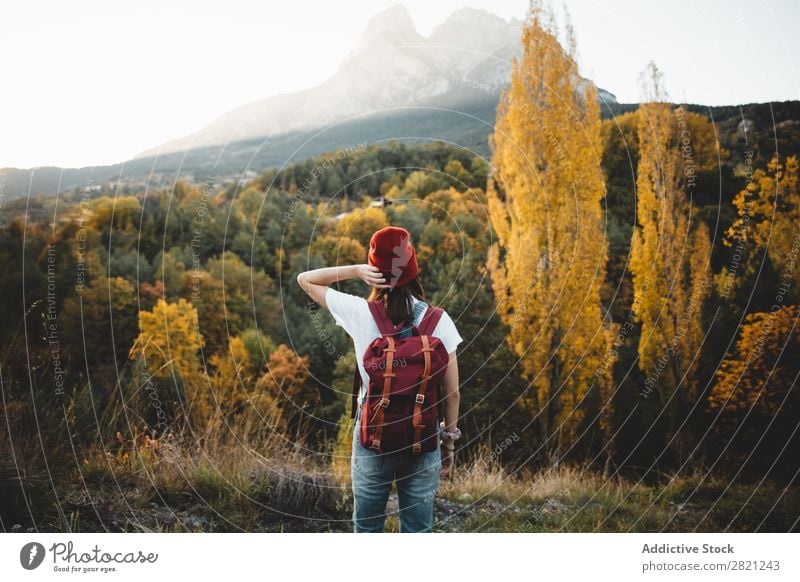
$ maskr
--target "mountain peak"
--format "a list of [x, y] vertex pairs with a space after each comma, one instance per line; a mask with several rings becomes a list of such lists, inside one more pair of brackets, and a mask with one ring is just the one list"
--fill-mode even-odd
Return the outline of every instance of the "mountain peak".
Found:
[[480, 83], [494, 85], [498, 82], [497, 76], [486, 70], [475, 70], [483, 62], [489, 69], [496, 70], [505, 81], [510, 69], [510, 61], [519, 51], [522, 27], [520, 22], [515, 20], [507, 21], [485, 10], [470, 8], [462, 8], [453, 13], [433, 30], [427, 41], [440, 52], [447, 55], [454, 69], [465, 76], [472, 70], [478, 75], [472, 80]]
[[483, 9], [479, 9], [467, 7], [464, 7], [454, 12], [441, 23], [438, 27], [446, 26], [455, 22], [473, 22], [486, 25], [490, 23], [506, 23], [502, 18]]
[[[329, 126], [342, 120], [364, 117], [377, 113], [435, 106], [457, 107], [465, 103], [485, 103], [495, 101], [510, 77], [511, 63], [521, 52], [520, 36], [523, 23], [514, 19], [508, 21], [484, 10], [464, 8], [453, 13], [426, 38], [418, 33], [406, 8], [397, 4], [370, 18], [357, 46], [349, 53], [334, 75], [320, 85], [295, 93], [268, 97], [232, 110], [195, 133], [144, 152], [138, 157], [199, 148]], [[614, 98], [604, 94], [603, 99]]]
[[406, 7], [400, 4], [397, 4], [370, 18], [355, 52], [362, 50], [368, 46], [376, 39], [380, 39], [389, 35], [406, 40], [415, 41], [421, 38], [412, 22], [411, 17]]
[[383, 11], [372, 16], [368, 22], [366, 29], [368, 31], [373, 27], [387, 26], [390, 27], [403, 26], [407, 25], [413, 27], [410, 14], [405, 6], [401, 4], [396, 4]]

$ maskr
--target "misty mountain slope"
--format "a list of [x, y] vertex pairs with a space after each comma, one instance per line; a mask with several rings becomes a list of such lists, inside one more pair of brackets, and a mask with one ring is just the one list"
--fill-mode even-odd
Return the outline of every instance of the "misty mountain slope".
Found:
[[193, 134], [145, 151], [137, 157], [144, 157], [321, 127], [343, 120], [369, 116], [389, 108], [416, 107], [447, 104], [457, 106], [465, 102], [496, 99], [510, 75], [510, 60], [519, 53], [521, 22], [507, 22], [484, 11], [463, 9], [453, 14], [435, 29], [427, 39], [416, 31], [406, 9], [398, 5], [372, 17], [360, 39], [333, 76], [317, 87], [295, 93], [270, 97], [245, 105], [227, 113]]
[[[395, 138], [408, 143], [436, 140], [451, 142], [486, 156], [499, 96], [509, 79], [512, 59], [520, 54], [521, 22], [506, 21], [483, 10], [462, 9], [449, 16], [425, 38], [416, 31], [406, 9], [398, 5], [373, 17], [334, 75], [320, 86], [295, 93], [268, 97], [232, 110], [195, 133], [151, 149], [133, 159], [108, 166], [73, 168], [0, 169], [0, 191], [6, 200], [30, 194], [48, 194], [107, 183], [135, 186], [167, 186], [177, 179], [211, 180], [216, 184], [248, 177], [266, 168], [280, 166], [340, 148], [360, 144], [379, 144]], [[712, 117], [722, 130], [723, 143], [746, 117], [754, 124], [751, 139], [766, 148], [777, 141], [783, 152], [797, 147], [798, 102], [718, 107], [692, 106], [688, 108]], [[637, 108], [635, 104], [619, 104], [611, 93], [597, 88], [604, 118]]]
[[[228, 180], [236, 180], [267, 168], [282, 166], [342, 147], [364, 144], [380, 144], [395, 139], [408, 143], [440, 140], [466, 147], [485, 157], [489, 154], [488, 140], [495, 119], [496, 99], [487, 97], [483, 102], [476, 101], [451, 109], [421, 108], [387, 112], [318, 129], [293, 132], [266, 139], [260, 138], [232, 143], [223, 148], [212, 146], [147, 158], [134, 159], [122, 164], [72, 169], [51, 168], [24, 169], [0, 168], [3, 195], [6, 201], [31, 194], [48, 194], [105, 183], [144, 186], [149, 179], [151, 188], [168, 185], [178, 178], [203, 181], [209, 179], [218, 184]], [[743, 134], [740, 128], [746, 123], [748, 130], [747, 148], [770, 155], [776, 148], [785, 155], [796, 154], [800, 143], [800, 101], [715, 107], [690, 105], [686, 108], [714, 119], [722, 146], [736, 152], [743, 147]], [[600, 111], [605, 119], [635, 109], [638, 105], [605, 103]]]
[[168, 185], [178, 178], [201, 181], [209, 179], [216, 184], [241, 178], [248, 172], [257, 172], [270, 167], [278, 167], [341, 148], [363, 144], [387, 143], [391, 139], [413, 144], [428, 141], [446, 141], [469, 149], [483, 156], [489, 156], [488, 140], [495, 118], [496, 100], [488, 98], [482, 102], [476, 101], [461, 106], [456, 110], [432, 107], [386, 111], [366, 118], [332, 124], [321, 129], [290, 132], [273, 137], [237, 141], [224, 147], [211, 146], [144, 158], [138, 158], [114, 165], [64, 169], [55, 167], [28, 169], [2, 168], [4, 195], [8, 200], [30, 194], [54, 194], [58, 192], [119, 181], [123, 184], [156, 187]]

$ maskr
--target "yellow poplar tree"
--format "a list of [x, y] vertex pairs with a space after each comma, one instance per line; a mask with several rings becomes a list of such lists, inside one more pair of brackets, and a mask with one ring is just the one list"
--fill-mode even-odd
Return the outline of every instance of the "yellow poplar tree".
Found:
[[[634, 229], [631, 254], [631, 268], [634, 286], [633, 310], [641, 326], [641, 338], [638, 346], [639, 364], [646, 378], [641, 393], [644, 398], [651, 398], [663, 408], [669, 437], [674, 436], [686, 412], [697, 396], [696, 372], [703, 338], [700, 312], [711, 289], [710, 259], [710, 241], [707, 227], [693, 216], [687, 190], [698, 170], [707, 166], [709, 149], [708, 130], [680, 108], [675, 109], [665, 102], [658, 69], [652, 63], [648, 70], [649, 101], [640, 105], [637, 114], [639, 157], [637, 173], [637, 203], [638, 225]], [[688, 443], [685, 429], [672, 444], [680, 459]], [[694, 135], [703, 137], [694, 141]]]
[[523, 373], [532, 386], [525, 399], [551, 453], [564, 451], [573, 443], [584, 420], [593, 421], [598, 413], [606, 438], [610, 438], [613, 328], [604, 322], [599, 293], [606, 276], [607, 242], [604, 235], [601, 202], [606, 192], [600, 165], [600, 115], [596, 89], [581, 79], [574, 56], [576, 47], [569, 29], [569, 52], [560, 45], [552, 15], [534, 2], [523, 30], [521, 59], [513, 65], [511, 83], [500, 102], [493, 139], [492, 171], [487, 190], [490, 219], [498, 240], [490, 249], [488, 262], [499, 315], [509, 329], [508, 343], [519, 357]]
[[182, 298], [176, 303], [167, 303], [162, 298], [158, 300], [152, 311], [141, 311], [139, 315], [139, 334], [131, 351], [131, 355], [144, 354], [154, 375], [167, 378], [171, 373], [170, 366], [174, 366], [177, 373], [186, 379], [196, 373], [199, 368], [199, 350], [204, 343], [197, 326], [197, 311], [191, 303]]
[[797, 259], [797, 253], [792, 253], [792, 249], [797, 246], [798, 229], [800, 224], [800, 192], [798, 188], [798, 157], [790, 156], [782, 161], [777, 152], [767, 166], [766, 170], [758, 169], [753, 172], [752, 181], [734, 198], [734, 205], [737, 210], [737, 218], [727, 232], [726, 245], [734, 246], [736, 237], [741, 237], [746, 245], [754, 247], [749, 256], [760, 257], [760, 252], [766, 249], [771, 262], [780, 275], [782, 283], [791, 283], [796, 289], [800, 284], [800, 268], [795, 268], [794, 263]]
[[141, 357], [154, 376], [163, 378], [170, 377], [173, 372], [182, 379], [186, 390], [188, 405], [187, 415], [199, 424], [208, 418], [209, 404], [205, 396], [204, 383], [199, 373], [200, 368], [199, 351], [204, 344], [203, 338], [198, 329], [197, 311], [191, 303], [182, 298], [176, 303], [167, 303], [162, 298], [158, 300], [152, 311], [141, 311], [139, 315], [139, 334], [132, 347], [130, 354], [131, 358]]
[[226, 352], [212, 355], [208, 362], [214, 368], [214, 372], [210, 374], [208, 380], [213, 391], [213, 397], [218, 411], [225, 416], [242, 412], [246, 405], [252, 377], [249, 372], [250, 368], [250, 361], [249, 354], [243, 340], [238, 337], [231, 337]]

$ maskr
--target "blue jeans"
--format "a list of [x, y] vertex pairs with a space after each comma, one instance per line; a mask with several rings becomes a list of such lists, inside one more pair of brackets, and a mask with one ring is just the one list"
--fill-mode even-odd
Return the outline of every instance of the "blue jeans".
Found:
[[360, 444], [358, 432], [360, 409], [354, 428], [351, 464], [351, 472], [354, 502], [353, 520], [355, 533], [383, 531], [386, 517], [386, 505], [394, 480], [397, 487], [399, 510], [400, 532], [432, 532], [434, 496], [440, 481], [441, 458], [439, 449], [425, 453], [404, 453], [384, 454], [365, 448]]

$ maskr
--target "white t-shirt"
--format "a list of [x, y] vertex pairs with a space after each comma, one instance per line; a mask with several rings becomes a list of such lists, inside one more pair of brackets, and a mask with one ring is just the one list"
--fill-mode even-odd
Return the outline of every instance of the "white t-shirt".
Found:
[[[336, 324], [343, 328], [353, 339], [357, 363], [362, 379], [362, 391], [358, 398], [360, 403], [369, 380], [361, 358], [369, 344], [376, 338], [382, 336], [371, 313], [366, 299], [336, 290], [329, 287], [326, 292], [325, 300], [328, 308], [335, 320]], [[463, 340], [459, 334], [454, 323], [445, 310], [432, 334], [441, 340], [450, 355]], [[412, 300], [414, 307], [420, 301], [412, 295]], [[426, 306], [419, 317], [422, 318], [427, 310]]]

